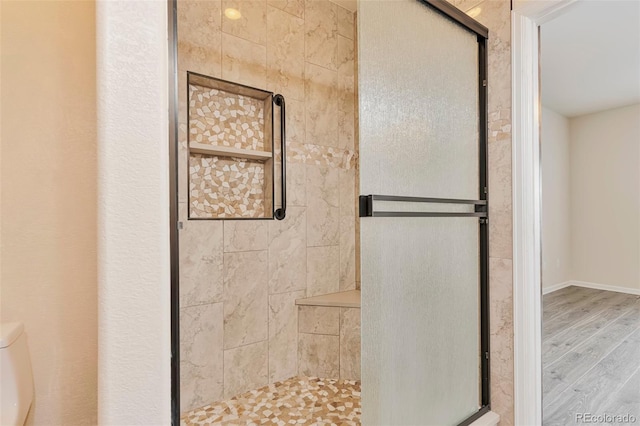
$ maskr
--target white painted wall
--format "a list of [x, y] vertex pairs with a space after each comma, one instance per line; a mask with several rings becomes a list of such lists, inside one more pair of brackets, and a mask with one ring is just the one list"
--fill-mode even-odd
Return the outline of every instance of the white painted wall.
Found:
[[605, 111], [575, 118], [570, 120], [571, 144], [571, 236], [573, 280], [640, 290], [640, 103], [632, 106]]
[[569, 120], [565, 117], [547, 108], [542, 108], [541, 138], [542, 178], [542, 278], [543, 289], [571, 280], [571, 244], [570, 165], [570, 143]]
[[542, 288], [551, 291], [552, 287], [571, 281], [575, 284], [614, 289], [638, 293], [640, 289], [640, 103], [632, 106], [619, 108], [568, 119], [547, 108], [543, 108], [541, 141], [542, 149]]
[[97, 303], [96, 112], [95, 2], [91, 1], [74, 2], [44, 1], [1, 1], [1, 35], [1, 141], [2, 165], [0, 178], [2, 195], [1, 240], [1, 321], [24, 321], [34, 373], [35, 397], [27, 421], [27, 425], [89, 425], [97, 422]]
[[170, 299], [168, 127], [167, 2], [162, 0], [146, 1], [104, 1], [97, 2], [98, 151], [98, 174], [99, 344], [98, 420], [101, 425], [155, 425], [170, 424]]

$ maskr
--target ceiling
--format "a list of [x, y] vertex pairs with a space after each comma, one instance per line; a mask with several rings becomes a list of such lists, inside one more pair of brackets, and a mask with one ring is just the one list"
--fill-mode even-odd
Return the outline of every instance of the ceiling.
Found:
[[581, 0], [568, 7], [566, 13], [541, 26], [541, 69], [542, 101], [543, 105], [567, 117], [573, 117], [632, 104], [640, 102], [640, 0]]

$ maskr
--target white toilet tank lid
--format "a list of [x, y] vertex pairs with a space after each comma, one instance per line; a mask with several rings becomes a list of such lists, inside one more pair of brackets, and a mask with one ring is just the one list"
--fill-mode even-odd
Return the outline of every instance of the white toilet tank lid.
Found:
[[20, 322], [7, 322], [0, 324], [0, 348], [5, 348], [12, 344], [23, 332], [23, 324]]

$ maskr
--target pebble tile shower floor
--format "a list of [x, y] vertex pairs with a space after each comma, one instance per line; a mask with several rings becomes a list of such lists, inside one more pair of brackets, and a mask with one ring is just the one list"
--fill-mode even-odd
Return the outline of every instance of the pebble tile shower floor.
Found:
[[199, 425], [292, 425], [296, 424], [313, 425], [360, 425], [361, 404], [360, 399], [360, 381], [325, 379], [310, 377], [293, 377], [293, 378], [244, 393], [228, 400], [215, 403], [193, 410], [183, 415], [181, 422], [182, 426]]

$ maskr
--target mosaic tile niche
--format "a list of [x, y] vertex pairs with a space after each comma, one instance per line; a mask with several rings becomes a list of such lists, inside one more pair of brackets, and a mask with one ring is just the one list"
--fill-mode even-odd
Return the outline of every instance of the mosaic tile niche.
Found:
[[271, 218], [273, 214], [273, 170], [272, 103], [272, 93], [188, 72], [188, 138], [189, 160], [189, 218], [205, 219]]

